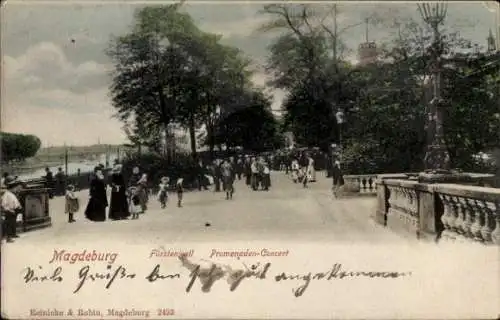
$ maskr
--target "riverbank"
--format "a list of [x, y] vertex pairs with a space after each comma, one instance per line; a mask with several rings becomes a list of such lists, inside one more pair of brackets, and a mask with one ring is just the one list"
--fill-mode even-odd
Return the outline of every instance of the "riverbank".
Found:
[[[58, 161], [45, 161], [41, 162], [26, 163], [14, 165], [2, 165], [2, 172], [7, 172], [12, 175], [20, 175], [25, 174], [42, 169], [44, 169], [47, 167], [51, 168], [56, 167], [62, 167], [64, 170], [64, 162]], [[72, 163], [85, 163], [84, 159], [79, 161], [72, 161]]]

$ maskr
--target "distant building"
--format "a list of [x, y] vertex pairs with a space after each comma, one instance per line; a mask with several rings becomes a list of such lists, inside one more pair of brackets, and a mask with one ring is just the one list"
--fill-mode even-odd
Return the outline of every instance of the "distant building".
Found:
[[489, 31], [489, 35], [487, 39], [487, 50], [489, 53], [494, 52], [497, 50], [497, 45], [491, 29]]
[[372, 41], [369, 41], [368, 32], [368, 21], [366, 21], [366, 39], [365, 43], [360, 44], [358, 49], [359, 65], [365, 65], [369, 64], [374, 63], [376, 62], [378, 58], [378, 54], [377, 47], [376, 43]]
[[373, 63], [377, 61], [378, 54], [377, 49], [376, 43], [374, 42], [367, 42], [360, 44], [358, 49], [359, 63], [361, 65], [365, 65]]

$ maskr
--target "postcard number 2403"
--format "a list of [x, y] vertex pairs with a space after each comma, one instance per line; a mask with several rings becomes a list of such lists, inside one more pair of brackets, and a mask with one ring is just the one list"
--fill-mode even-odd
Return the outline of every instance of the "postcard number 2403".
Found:
[[157, 315], [160, 316], [171, 316], [175, 315], [174, 309], [164, 308], [160, 308], [162, 309], [157, 309]]

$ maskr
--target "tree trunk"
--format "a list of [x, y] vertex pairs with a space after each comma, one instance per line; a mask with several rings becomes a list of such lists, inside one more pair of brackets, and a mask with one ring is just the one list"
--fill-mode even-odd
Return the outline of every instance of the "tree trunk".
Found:
[[196, 136], [194, 116], [195, 115], [191, 115], [190, 118], [189, 128], [190, 142], [192, 156], [195, 161], [197, 160], [196, 140]]
[[211, 123], [208, 123], [207, 126], [207, 135], [209, 147], [209, 153], [212, 160], [215, 158], [214, 149], [215, 147], [214, 134], [213, 130], [214, 131], [213, 127]]
[[169, 135], [168, 126], [166, 126], [164, 130], [165, 137], [164, 146], [163, 155], [167, 160], [168, 163], [169, 155], [170, 146], [169, 143]]

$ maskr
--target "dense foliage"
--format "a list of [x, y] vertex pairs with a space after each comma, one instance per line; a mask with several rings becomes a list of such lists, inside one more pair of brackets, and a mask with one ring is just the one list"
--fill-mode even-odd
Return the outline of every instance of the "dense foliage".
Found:
[[148, 176], [148, 184], [151, 186], [158, 186], [162, 176], [168, 176], [173, 184], [179, 178], [183, 178], [185, 187], [190, 188], [195, 186], [197, 182], [197, 176], [199, 172], [197, 167], [197, 163], [190, 157], [179, 155], [173, 162], [167, 163], [165, 158], [159, 155], [152, 153], [140, 155], [134, 154], [127, 157], [122, 160], [123, 169], [123, 173], [126, 179], [128, 180], [132, 174], [133, 168], [137, 166], [141, 169], [141, 173], [146, 173]]
[[16, 134], [10, 133], [0, 132], [1, 150], [1, 158], [2, 162], [7, 163], [13, 161], [21, 161], [34, 156], [41, 147], [41, 142], [39, 138], [33, 135]]
[[[410, 17], [398, 17], [374, 13], [366, 19], [395, 30], [392, 40], [379, 46], [378, 62], [365, 65], [352, 65], [343, 59], [341, 47], [342, 31], [358, 24], [343, 26], [338, 23], [339, 5], [330, 5], [331, 10], [318, 10], [318, 5], [290, 4], [265, 5], [262, 12], [271, 18], [262, 30], [280, 32], [269, 48], [270, 54], [267, 67], [273, 79], [269, 84], [277, 88], [285, 89], [288, 93], [283, 105], [285, 128], [293, 133], [298, 143], [305, 146], [318, 146], [325, 151], [330, 143], [340, 143], [343, 147], [342, 157], [348, 172], [356, 173], [419, 171], [423, 169], [423, 160], [427, 144], [431, 142], [427, 132], [434, 129], [428, 119], [428, 106], [433, 92], [429, 81], [431, 56], [436, 48], [432, 47], [432, 34], [423, 23], [416, 22]], [[443, 74], [443, 94], [446, 105], [443, 113], [445, 137], [448, 146], [453, 167], [465, 170], [478, 170], [478, 163], [474, 156], [481, 151], [487, 151], [500, 147], [500, 108], [498, 90], [498, 63], [494, 67], [484, 68], [487, 63], [499, 58], [484, 52], [471, 52], [472, 42], [461, 38], [458, 33], [443, 28], [441, 32]], [[339, 125], [335, 116], [339, 110], [344, 112], [346, 122]], [[327, 27], [325, 22], [329, 15], [334, 15]]]
[[[271, 102], [249, 81], [252, 74], [249, 61], [239, 49], [220, 43], [221, 36], [205, 32], [199, 29], [188, 14], [180, 11], [181, 4], [163, 6], [143, 7], [136, 12], [134, 28], [126, 35], [115, 38], [111, 43], [108, 53], [115, 65], [111, 94], [118, 116], [125, 124], [125, 128], [132, 142], [145, 145], [153, 149], [159, 149], [163, 143], [172, 149], [171, 133], [173, 125], [180, 125], [189, 131], [192, 152], [196, 157], [196, 130], [202, 128], [206, 129], [205, 140], [212, 153], [217, 143], [224, 142], [229, 146], [241, 145], [244, 134], [249, 126], [278, 127], [275, 119], [266, 112], [257, 112], [243, 123], [227, 122], [239, 118], [230, 114], [243, 112], [242, 108], [259, 108], [266, 111]], [[275, 135], [277, 130], [265, 130], [259, 135], [268, 134]], [[265, 136], [264, 139], [275, 140], [275, 136]], [[237, 134], [226, 130], [230, 125]], [[254, 96], [262, 96], [257, 102]], [[220, 119], [226, 119], [223, 124]]]

